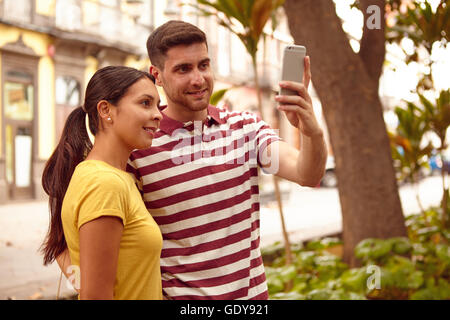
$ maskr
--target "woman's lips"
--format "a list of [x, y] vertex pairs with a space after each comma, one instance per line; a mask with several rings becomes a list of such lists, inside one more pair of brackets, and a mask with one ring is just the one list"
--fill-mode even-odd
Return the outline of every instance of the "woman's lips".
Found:
[[155, 133], [157, 129], [154, 127], [143, 127], [144, 130], [153, 138]]

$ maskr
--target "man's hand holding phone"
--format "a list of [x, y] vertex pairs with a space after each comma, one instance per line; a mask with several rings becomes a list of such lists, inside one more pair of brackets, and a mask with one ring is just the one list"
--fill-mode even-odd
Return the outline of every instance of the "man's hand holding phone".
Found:
[[[309, 83], [311, 79], [310, 62], [309, 56], [303, 57], [304, 65], [304, 69], [302, 82], [286, 80], [282, 78], [279, 84], [282, 92], [287, 92], [282, 89], [286, 89], [296, 94], [290, 95], [278, 95], [274, 98], [279, 104], [277, 110], [284, 111], [289, 121], [292, 125], [300, 130], [302, 134], [309, 137], [313, 137], [319, 135], [323, 135], [323, 132], [318, 123], [315, 116], [312, 104], [312, 100], [308, 92]], [[283, 71], [290, 67], [286, 65], [286, 58], [283, 63]]]

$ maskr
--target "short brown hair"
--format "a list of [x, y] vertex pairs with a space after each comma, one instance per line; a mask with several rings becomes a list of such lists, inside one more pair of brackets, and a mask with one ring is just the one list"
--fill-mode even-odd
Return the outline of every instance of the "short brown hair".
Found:
[[196, 26], [186, 22], [178, 20], [171, 20], [160, 26], [151, 33], [147, 41], [147, 52], [152, 64], [161, 69], [164, 67], [164, 58], [168, 50], [173, 47], [180, 45], [190, 45], [196, 43], [205, 43], [207, 47], [207, 42], [205, 33]]

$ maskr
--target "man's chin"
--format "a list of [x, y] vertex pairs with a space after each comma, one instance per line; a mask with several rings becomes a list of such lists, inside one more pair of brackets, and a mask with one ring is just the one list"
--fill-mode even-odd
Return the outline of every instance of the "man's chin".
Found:
[[209, 104], [209, 99], [206, 101], [196, 101], [194, 102], [190, 101], [187, 105], [190, 110], [195, 111], [201, 111], [207, 108]]

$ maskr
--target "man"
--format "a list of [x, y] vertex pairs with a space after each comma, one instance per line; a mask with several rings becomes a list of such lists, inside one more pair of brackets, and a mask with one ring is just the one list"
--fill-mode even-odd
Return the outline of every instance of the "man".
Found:
[[200, 29], [188, 23], [180, 21], [170, 21], [155, 30], [148, 39], [147, 48], [151, 62], [150, 73], [156, 78], [156, 84], [163, 87], [167, 100], [167, 107], [161, 109], [163, 116], [151, 148], [133, 152], [127, 169], [135, 175], [140, 183], [147, 208], [161, 228], [164, 241], [161, 257], [161, 268], [164, 296], [173, 299], [267, 299], [268, 295], [263, 263], [260, 252], [259, 217], [258, 165], [269, 172], [304, 186], [316, 186], [323, 176], [327, 154], [323, 134], [314, 115], [311, 99], [307, 91], [311, 76], [309, 58], [305, 58], [305, 72], [304, 83], [282, 82], [280, 86], [295, 90], [298, 94], [294, 96], [277, 96], [278, 109], [285, 112], [291, 124], [300, 129], [301, 135], [300, 151], [283, 142], [268, 125], [251, 113], [230, 112], [208, 105], [214, 84], [206, 37]]

